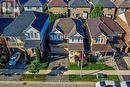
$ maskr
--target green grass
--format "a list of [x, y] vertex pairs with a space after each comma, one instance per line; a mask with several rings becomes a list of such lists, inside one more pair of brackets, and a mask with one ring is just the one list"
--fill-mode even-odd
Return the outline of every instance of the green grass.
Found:
[[44, 62], [46, 63], [42, 63], [41, 69], [43, 70], [48, 68], [48, 62]]
[[[92, 63], [93, 64], [89, 63], [88, 65], [84, 65], [83, 68], [83, 70], [114, 70], [114, 68], [104, 64], [100, 64]], [[68, 68], [70, 70], [80, 70], [80, 66], [77, 66], [77, 64], [70, 64]]]
[[23, 74], [20, 79], [20, 81], [45, 81], [45, 75], [35, 75], [35, 76], [32, 74]]
[[96, 82], [102, 80], [107, 80], [120, 81], [117, 75], [109, 75], [105, 78], [100, 79], [102, 78], [98, 79], [97, 79], [96, 75], [83, 75], [81, 79], [80, 76], [81, 75], [69, 75], [69, 80], [73, 82], [74, 81], [85, 81]]

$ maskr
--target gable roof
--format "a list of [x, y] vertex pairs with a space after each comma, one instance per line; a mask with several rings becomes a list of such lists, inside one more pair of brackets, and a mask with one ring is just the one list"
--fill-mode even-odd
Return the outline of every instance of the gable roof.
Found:
[[104, 5], [104, 7], [116, 7], [114, 3], [110, 0], [92, 0], [92, 2], [95, 6], [97, 3], [100, 3]]
[[39, 12], [30, 11], [26, 11], [24, 12], [19, 16], [10, 24], [9, 23], [9, 27], [8, 25], [4, 30], [3, 35], [6, 36], [15, 36], [13, 37], [18, 36], [23, 36], [23, 31], [30, 27], [31, 26], [38, 30], [39, 31], [41, 31], [43, 26], [44, 26], [45, 23], [49, 16], [48, 14], [44, 14]]
[[14, 19], [15, 18], [10, 18], [0, 17], [0, 35], [3, 34], [4, 28], [8, 26]]
[[46, 0], [29, 0], [22, 6], [41, 6], [42, 7], [46, 2]]
[[102, 17], [98, 17], [93, 19], [88, 20], [87, 24], [88, 22], [88, 28], [91, 34], [92, 38], [95, 38], [103, 34], [107, 36], [112, 35], [116, 32], [120, 34], [125, 33], [125, 32], [115, 21], [108, 17], [104, 17], [106, 16]]
[[130, 30], [130, 12], [126, 12], [124, 13], [119, 15], [118, 17], [122, 20], [128, 25], [128, 26]]
[[126, 8], [130, 7], [130, 0], [114, 0], [114, 5], [115, 3], [116, 7], [124, 7]]
[[57, 7], [67, 7], [68, 5], [68, 4], [67, 0], [51, 0], [48, 4], [48, 6]]
[[74, 8], [77, 7], [90, 7], [90, 5], [88, 1], [86, 0], [72, 0], [69, 2], [69, 6]]
[[55, 31], [56, 29], [60, 31], [60, 32], [64, 34], [69, 34], [67, 35], [72, 36], [78, 32], [78, 33], [84, 37], [84, 35], [83, 26], [81, 21], [77, 19], [65, 18], [59, 18], [61, 19], [57, 19], [54, 24], [52, 28], [52, 31], [51, 32]]

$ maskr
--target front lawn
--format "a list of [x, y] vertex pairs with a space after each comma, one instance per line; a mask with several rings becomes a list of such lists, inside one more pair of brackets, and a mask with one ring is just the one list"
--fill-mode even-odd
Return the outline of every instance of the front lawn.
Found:
[[[98, 64], [94, 63], [90, 63], [88, 64], [83, 66], [83, 70], [114, 70], [114, 68], [104, 64]], [[80, 70], [81, 67], [79, 66], [76, 65], [78, 64], [70, 64], [68, 68], [70, 70]]]
[[35, 75], [35, 76], [32, 74], [23, 74], [20, 79], [20, 81], [45, 81], [45, 75]]
[[69, 80], [73, 82], [74, 81], [85, 81], [96, 82], [102, 80], [107, 80], [120, 81], [117, 75], [109, 75], [104, 78], [97, 79], [96, 75], [83, 75], [81, 79], [80, 76], [81, 75], [69, 75]]

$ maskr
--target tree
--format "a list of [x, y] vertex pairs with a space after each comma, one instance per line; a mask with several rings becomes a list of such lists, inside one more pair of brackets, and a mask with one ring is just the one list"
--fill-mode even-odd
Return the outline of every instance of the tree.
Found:
[[38, 74], [41, 68], [41, 64], [40, 61], [38, 61], [37, 59], [33, 61], [32, 62], [29, 67], [29, 69], [28, 67], [29, 72], [33, 73], [35, 77], [35, 74]]
[[27, 52], [26, 48], [24, 51], [25, 61], [26, 64], [30, 64], [31, 63], [31, 59]]
[[38, 49], [35, 49], [36, 54], [36, 58], [39, 62], [41, 59], [41, 54], [40, 49], [36, 48]]
[[104, 8], [103, 4], [99, 3], [97, 3], [94, 7], [94, 8], [91, 12], [89, 16], [89, 18], [94, 18], [98, 17], [103, 16], [104, 12], [103, 10]]

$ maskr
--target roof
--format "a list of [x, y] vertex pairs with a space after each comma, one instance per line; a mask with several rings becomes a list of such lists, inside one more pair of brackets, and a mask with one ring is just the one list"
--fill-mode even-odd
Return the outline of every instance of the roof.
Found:
[[14, 19], [15, 18], [10, 18], [0, 17], [0, 35], [3, 34], [4, 28], [8, 26]]
[[29, 0], [22, 6], [41, 6], [42, 7], [46, 2], [46, 0]]
[[10, 24], [4, 29], [3, 35], [6, 36], [15, 36], [13, 37], [18, 36], [23, 36], [23, 31], [27, 29], [27, 28], [31, 26], [38, 30], [39, 31], [41, 31], [43, 26], [44, 26], [45, 23], [49, 16], [48, 14], [40, 13], [41, 12], [30, 11], [26, 11], [24, 12], [19, 16]]
[[100, 3], [104, 5], [104, 7], [116, 7], [114, 3], [110, 0], [92, 0], [92, 2], [95, 6], [97, 3]]
[[48, 6], [57, 7], [67, 7], [68, 5], [68, 4], [67, 0], [50, 0], [50, 3], [49, 1]]
[[25, 40], [25, 42], [24, 47], [27, 48], [40, 48], [41, 41], [39, 40]]
[[72, 0], [69, 2], [69, 6], [74, 8], [79, 7], [90, 7], [90, 5], [88, 1], [86, 0]]
[[90, 51], [95, 52], [97, 51], [102, 52], [115, 52], [115, 51], [110, 45], [104, 44], [93, 44], [92, 46], [92, 50]]
[[83, 51], [84, 49], [84, 44], [82, 43], [68, 43], [68, 48], [70, 51], [74, 51], [72, 50], [77, 51]]
[[92, 38], [97, 38], [95, 37], [99, 36], [103, 34], [107, 36], [111, 36], [112, 35], [116, 33], [114, 32], [116, 32], [120, 34], [125, 33], [125, 32], [115, 21], [108, 17], [102, 16], [104, 17], [99, 17], [92, 19], [88, 20], [87, 24], [88, 22], [88, 28], [91, 34]]
[[57, 19], [53, 25], [51, 33], [52, 32], [56, 31], [54, 30], [59, 30], [60, 32], [64, 34], [69, 34], [67, 35], [71, 36], [77, 33], [77, 31], [80, 35], [84, 36], [83, 26], [81, 21], [77, 19], [67, 18], [59, 18], [61, 19]]
[[116, 7], [124, 7], [126, 8], [130, 7], [130, 0], [114, 0], [114, 5], [115, 3]]
[[126, 12], [117, 16], [122, 20], [128, 25], [128, 26], [130, 30], [130, 12]]

